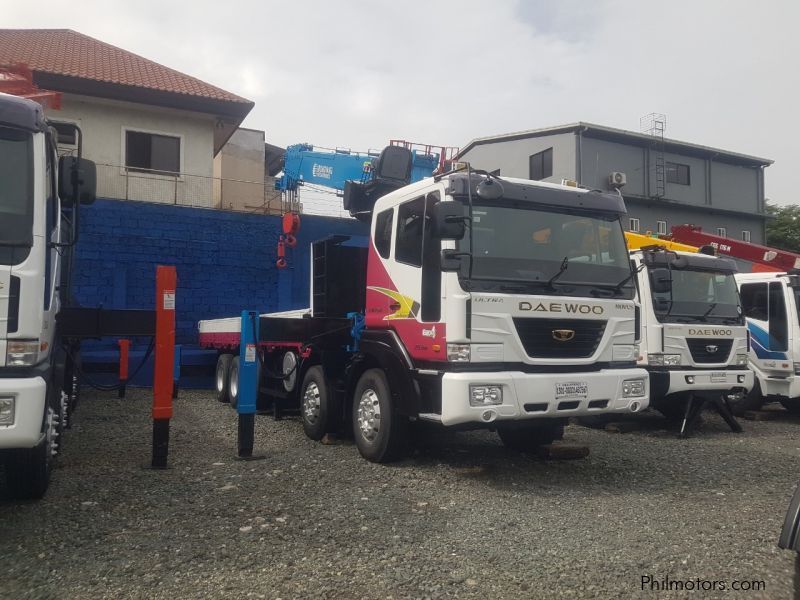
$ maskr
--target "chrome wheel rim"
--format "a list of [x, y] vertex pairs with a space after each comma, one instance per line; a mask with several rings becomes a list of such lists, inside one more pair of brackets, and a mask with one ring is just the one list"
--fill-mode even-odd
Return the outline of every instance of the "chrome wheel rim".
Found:
[[363, 438], [370, 442], [374, 441], [380, 431], [381, 421], [381, 416], [379, 400], [378, 396], [374, 390], [367, 389], [362, 393], [357, 410], [357, 420], [360, 432]]
[[223, 391], [225, 383], [224, 381], [225, 377], [225, 369], [220, 365], [217, 370], [216, 377], [216, 384], [217, 392], [220, 393]]
[[312, 424], [316, 423], [319, 417], [321, 401], [320, 396], [320, 391], [318, 385], [314, 382], [310, 382], [308, 386], [306, 387], [303, 398], [303, 413], [306, 421]]
[[230, 388], [230, 396], [234, 399], [238, 397], [238, 371], [232, 371], [231, 375]]

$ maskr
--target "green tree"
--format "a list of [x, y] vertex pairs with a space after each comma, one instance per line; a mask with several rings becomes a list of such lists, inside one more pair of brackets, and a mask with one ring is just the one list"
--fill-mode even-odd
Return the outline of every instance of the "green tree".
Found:
[[796, 252], [800, 252], [800, 205], [793, 205], [779, 206], [771, 203], [767, 203], [766, 210], [770, 217], [767, 221], [766, 226], [766, 232], [767, 240], [766, 245], [780, 249]]

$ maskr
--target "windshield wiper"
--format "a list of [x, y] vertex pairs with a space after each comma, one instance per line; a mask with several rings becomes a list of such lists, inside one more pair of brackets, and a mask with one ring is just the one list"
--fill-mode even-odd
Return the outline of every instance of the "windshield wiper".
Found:
[[0, 240], [0, 247], [24, 247], [29, 248], [33, 246], [32, 242], [25, 240]]
[[558, 271], [546, 282], [547, 287], [553, 288], [553, 285], [558, 278], [568, 269], [569, 264], [569, 260], [567, 256], [565, 256]]
[[646, 265], [642, 264], [635, 269], [631, 271], [629, 275], [615, 285], [608, 287], [613, 287], [617, 292], [621, 291], [622, 286], [623, 286], [629, 281], [635, 277]]
[[711, 314], [711, 313], [716, 307], [718, 303], [716, 302], [712, 302], [714, 303], [711, 303], [708, 309], [702, 316], [702, 318], [705, 318]]

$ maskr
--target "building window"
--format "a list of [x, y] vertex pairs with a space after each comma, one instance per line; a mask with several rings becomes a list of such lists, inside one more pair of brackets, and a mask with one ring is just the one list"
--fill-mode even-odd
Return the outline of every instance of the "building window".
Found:
[[725, 227], [718, 227], [717, 230], [717, 235], [721, 237], [727, 237], [727, 232]]
[[743, 230], [742, 233], [742, 240], [745, 242], [751, 242], [751, 232], [748, 230]]
[[666, 162], [666, 178], [668, 183], [671, 183], [690, 186], [690, 167], [687, 165], [678, 163]]
[[125, 131], [125, 165], [128, 170], [152, 172], [175, 173], [180, 172], [180, 163], [181, 141], [179, 137], [133, 131]]
[[629, 221], [629, 231], [634, 232], [639, 232], [640, 230], [640, 222], [638, 218], [630, 218]]
[[77, 146], [77, 134], [76, 127], [73, 123], [52, 122], [51, 125], [57, 132], [57, 144], [61, 146]]
[[551, 148], [530, 156], [529, 161], [529, 178], [532, 180], [541, 180], [553, 176], [552, 158], [553, 160], [553, 149]]
[[665, 221], [657, 221], [657, 231], [658, 235], [666, 235], [667, 233], [667, 222]]

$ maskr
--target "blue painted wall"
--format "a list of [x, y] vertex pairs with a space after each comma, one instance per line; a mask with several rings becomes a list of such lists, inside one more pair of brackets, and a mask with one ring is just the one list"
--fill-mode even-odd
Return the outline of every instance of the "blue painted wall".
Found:
[[333, 234], [368, 235], [367, 226], [355, 220], [303, 215], [296, 248], [287, 250], [288, 269], [278, 270], [275, 266], [277, 241], [281, 230], [281, 217], [247, 214], [150, 203], [102, 199], [81, 210], [81, 236], [77, 251], [72, 293], [81, 305], [114, 308], [153, 308], [156, 265], [168, 264], [177, 266], [178, 283], [176, 311], [177, 344], [193, 344], [197, 342], [196, 324], [201, 319], [236, 316], [244, 309], [255, 309], [263, 312], [307, 307], [309, 294], [309, 243]]

